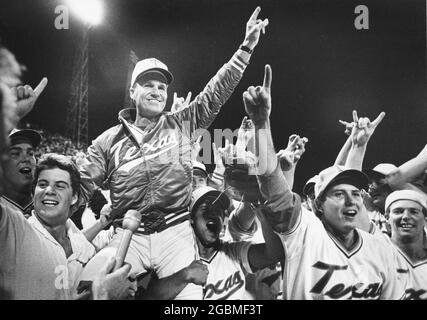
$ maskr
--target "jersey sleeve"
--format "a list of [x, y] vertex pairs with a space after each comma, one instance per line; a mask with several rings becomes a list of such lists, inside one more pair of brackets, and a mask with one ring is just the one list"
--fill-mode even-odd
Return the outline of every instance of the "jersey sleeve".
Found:
[[240, 262], [241, 266], [244, 271], [245, 272], [250, 273], [254, 273], [250, 266], [248, 258], [248, 253], [249, 249], [252, 244], [251, 242], [244, 241], [240, 241], [238, 242], [231, 242], [226, 244], [225, 246], [227, 253], [228, 256], [232, 259], [236, 261]]
[[228, 63], [224, 64], [212, 79], [211, 79], [200, 94], [190, 103], [188, 107], [178, 112], [172, 114], [171, 116], [175, 117], [177, 123], [182, 124], [182, 132], [193, 140], [204, 132], [196, 129], [207, 129], [218, 114], [221, 108], [229, 98], [242, 77], [244, 71], [247, 65], [239, 56], [235, 54]]
[[293, 228], [296, 223], [291, 224], [294, 220], [298, 221], [302, 206], [301, 205], [301, 200], [299, 196], [291, 191], [287, 182], [280, 168], [280, 164], [278, 164], [274, 172], [268, 176], [257, 176], [261, 194], [265, 200], [264, 206], [267, 219], [275, 231], [281, 233]]

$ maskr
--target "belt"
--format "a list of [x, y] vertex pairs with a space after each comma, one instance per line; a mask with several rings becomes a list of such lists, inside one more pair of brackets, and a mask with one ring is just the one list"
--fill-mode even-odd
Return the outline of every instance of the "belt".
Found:
[[[142, 214], [141, 224], [135, 233], [140, 234], [148, 235], [156, 232], [160, 232], [172, 226], [176, 225], [189, 219], [190, 213], [187, 208], [165, 215], [164, 213], [158, 211], [146, 213]], [[123, 219], [115, 220], [119, 227], [122, 227], [122, 223]]]

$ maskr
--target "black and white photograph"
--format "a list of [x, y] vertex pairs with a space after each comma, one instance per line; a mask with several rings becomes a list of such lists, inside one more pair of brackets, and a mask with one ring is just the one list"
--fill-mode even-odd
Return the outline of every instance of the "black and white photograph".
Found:
[[162, 319], [220, 317], [265, 318], [270, 307], [280, 311], [280, 300], [427, 300], [427, 54], [427, 1], [421, 0], [3, 0], [0, 9], [0, 300], [156, 300], [141, 304]]

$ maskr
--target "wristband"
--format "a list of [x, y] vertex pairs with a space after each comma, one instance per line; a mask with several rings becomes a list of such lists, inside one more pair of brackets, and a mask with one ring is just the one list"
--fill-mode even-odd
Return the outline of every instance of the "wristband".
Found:
[[240, 45], [239, 49], [248, 53], [248, 54], [252, 54], [253, 52], [253, 50], [246, 46], [242, 45]]

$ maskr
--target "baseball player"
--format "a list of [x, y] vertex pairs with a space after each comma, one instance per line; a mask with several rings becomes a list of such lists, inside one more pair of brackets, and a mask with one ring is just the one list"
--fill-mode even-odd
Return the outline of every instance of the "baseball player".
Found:
[[34, 170], [36, 165], [35, 151], [41, 140], [40, 134], [36, 131], [28, 129], [18, 130], [14, 129], [9, 135], [10, 144], [8, 150], [8, 158], [4, 165], [4, 184], [5, 188], [4, 192], [0, 197], [0, 202], [5, 205], [9, 205], [20, 211], [26, 218], [30, 217], [33, 209], [33, 199], [32, 195], [33, 179]]
[[266, 217], [282, 240], [285, 252], [283, 295], [284, 299], [399, 299], [403, 297], [404, 288], [398, 274], [393, 250], [384, 243], [377, 241], [375, 237], [356, 228], [355, 218], [360, 212], [363, 205], [360, 190], [367, 187], [368, 181], [366, 176], [359, 170], [347, 170], [338, 166], [333, 166], [322, 171], [315, 186], [316, 214], [301, 208], [301, 203], [298, 195], [292, 193], [280, 169], [272, 141], [269, 118], [271, 110], [271, 68], [267, 65], [265, 69], [264, 85], [250, 88], [243, 94], [246, 111], [254, 122], [256, 133], [256, 144], [260, 161], [258, 172], [258, 179], [261, 193], [266, 200], [265, 204], [269, 211]]
[[225, 227], [225, 218], [230, 201], [226, 194], [211, 187], [202, 187], [193, 191], [190, 207], [191, 215], [191, 222], [195, 235], [199, 258], [186, 267], [170, 277], [154, 281], [146, 292], [146, 296], [151, 299], [173, 299], [189, 281], [199, 285], [203, 285], [203, 300], [239, 300], [245, 298], [245, 275], [251, 273], [276, 263], [282, 259], [284, 255], [280, 240], [263, 218], [262, 213], [258, 216], [262, 222], [265, 243], [255, 244], [247, 241], [231, 242], [225, 242], [220, 239], [220, 233]]
[[[97, 185], [108, 179], [114, 218], [120, 218], [128, 209], [135, 209], [141, 212], [143, 218], [138, 232], [132, 239], [126, 259], [132, 266], [133, 273], [142, 274], [153, 268], [161, 279], [189, 265], [196, 255], [193, 232], [189, 222], [190, 214], [188, 208], [191, 198], [192, 180], [191, 141], [197, 140], [197, 129], [206, 129], [212, 122], [239, 82], [249, 61], [252, 51], [258, 43], [261, 32], [268, 24], [268, 20], [257, 19], [261, 8], [257, 7], [248, 21], [244, 42], [233, 56], [208, 83], [204, 89], [186, 108], [174, 113], [164, 113], [168, 86], [173, 81], [173, 76], [165, 64], [154, 58], [138, 61], [132, 74], [130, 96], [136, 108], [122, 110], [119, 114], [120, 124], [108, 130], [99, 136], [88, 150], [89, 156], [88, 162], [82, 167], [82, 179], [86, 201]], [[94, 274], [109, 256], [114, 255], [122, 237], [122, 231], [119, 227], [115, 236], [108, 247], [100, 251], [88, 265], [83, 279], [92, 279]], [[190, 285], [182, 291], [177, 299], [198, 299], [202, 294], [200, 287]]]
[[424, 236], [425, 219], [427, 215], [427, 197], [421, 193], [411, 190], [395, 191], [388, 196], [385, 203], [386, 212], [391, 226], [391, 240], [396, 247], [398, 252], [398, 257], [401, 265], [400, 272], [408, 274], [408, 283], [406, 287], [404, 299], [411, 300], [427, 300], [427, 249], [423, 246]]

